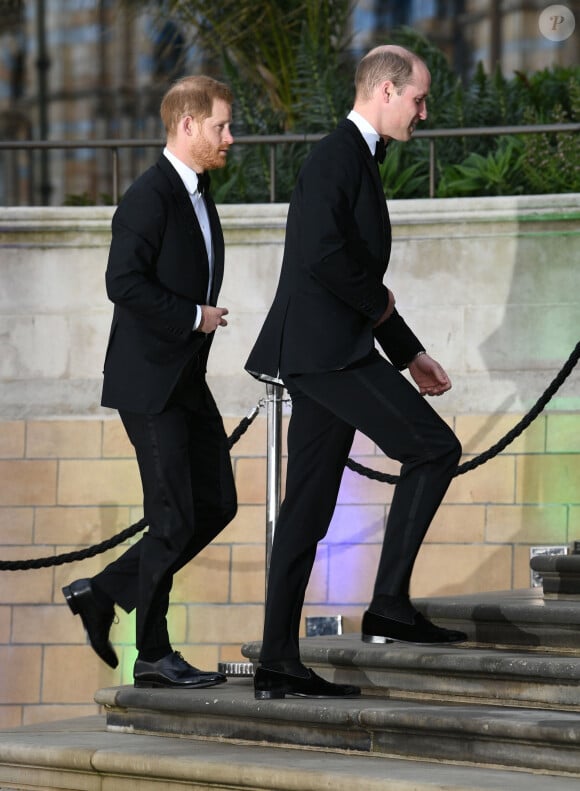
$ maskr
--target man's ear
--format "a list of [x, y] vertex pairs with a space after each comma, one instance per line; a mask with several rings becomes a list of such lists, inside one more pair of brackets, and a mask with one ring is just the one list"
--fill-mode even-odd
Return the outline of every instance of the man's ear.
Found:
[[179, 124], [183, 130], [186, 135], [191, 136], [193, 133], [194, 119], [190, 116], [185, 116], [181, 118]]
[[381, 88], [381, 98], [385, 103], [389, 103], [391, 95], [394, 93], [395, 89], [394, 85], [391, 80], [387, 80], [382, 83]]

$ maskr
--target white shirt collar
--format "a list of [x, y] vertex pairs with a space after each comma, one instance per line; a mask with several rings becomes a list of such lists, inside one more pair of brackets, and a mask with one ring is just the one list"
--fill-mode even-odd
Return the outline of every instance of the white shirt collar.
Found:
[[355, 124], [369, 147], [372, 156], [374, 156], [376, 144], [380, 137], [379, 133], [374, 128], [361, 114], [354, 110], [351, 110], [347, 117], [351, 121]]
[[198, 178], [197, 173], [179, 159], [165, 147], [163, 151], [164, 156], [169, 160], [181, 178], [189, 194], [192, 195], [197, 192]]

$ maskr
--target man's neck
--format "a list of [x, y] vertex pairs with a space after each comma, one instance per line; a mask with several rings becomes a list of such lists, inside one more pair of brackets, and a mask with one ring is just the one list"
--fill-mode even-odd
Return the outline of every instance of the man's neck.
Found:
[[356, 113], [378, 134], [376, 121], [375, 117], [370, 108], [367, 104], [355, 103], [352, 109]]
[[167, 150], [171, 154], [187, 167], [197, 173], [202, 172], [203, 168], [193, 161], [187, 150], [185, 150], [183, 146], [179, 146], [175, 141], [169, 141], [168, 139], [165, 146]]

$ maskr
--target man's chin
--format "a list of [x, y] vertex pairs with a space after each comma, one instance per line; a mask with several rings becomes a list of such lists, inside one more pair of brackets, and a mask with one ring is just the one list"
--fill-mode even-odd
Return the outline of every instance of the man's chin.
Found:
[[399, 142], [406, 142], [410, 140], [412, 136], [412, 131], [409, 129], [396, 134], [390, 134], [390, 138]]
[[225, 159], [216, 160], [208, 161], [203, 170], [207, 171], [211, 171], [216, 170], [223, 169], [227, 163]]

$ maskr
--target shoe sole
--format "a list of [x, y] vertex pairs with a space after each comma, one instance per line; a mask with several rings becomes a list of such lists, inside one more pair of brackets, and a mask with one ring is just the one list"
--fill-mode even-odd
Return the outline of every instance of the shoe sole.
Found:
[[192, 689], [196, 689], [207, 688], [225, 683], [227, 679], [223, 680], [206, 682], [201, 682], [197, 684], [191, 684], [187, 685], [183, 684], [177, 684], [149, 681], [134, 681], [134, 688], [142, 688], [185, 689], [183, 690]]
[[254, 696], [256, 700], [274, 700], [283, 699], [287, 696], [316, 699], [340, 699], [360, 697], [360, 693], [356, 693], [341, 695], [318, 695], [295, 692], [283, 692], [261, 691], [255, 691]]
[[406, 640], [399, 638], [394, 638], [377, 635], [369, 635], [363, 634], [362, 637], [363, 642], [371, 644], [384, 644], [396, 642], [413, 645], [420, 645], [424, 646], [435, 645], [449, 645], [467, 642], [467, 638], [460, 638], [455, 640], [423, 641]]
[[362, 641], [366, 643], [380, 644], [384, 644], [389, 643], [395, 641], [391, 638], [389, 638], [382, 636], [374, 635], [370, 635], [362, 634]]

